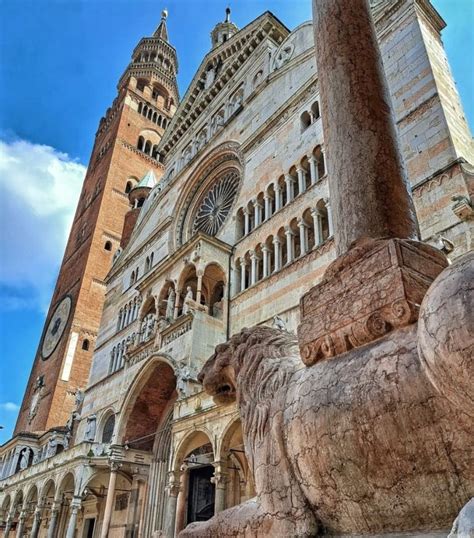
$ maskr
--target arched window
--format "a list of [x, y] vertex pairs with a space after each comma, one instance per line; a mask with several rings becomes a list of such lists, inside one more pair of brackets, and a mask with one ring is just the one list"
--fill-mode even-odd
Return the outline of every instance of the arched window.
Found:
[[132, 189], [133, 184], [132, 183], [131, 181], [127, 181], [125, 189], [125, 193], [128, 194]]
[[132, 271], [130, 279], [130, 285], [133, 285], [136, 279], [135, 275], [135, 271]]
[[144, 137], [140, 136], [139, 136], [138, 140], [137, 145], [138, 150], [142, 151], [144, 150], [145, 142]]
[[107, 419], [104, 425], [102, 435], [102, 440], [101, 438], [102, 443], [109, 443], [112, 441], [115, 425], [115, 415], [111, 414]]
[[141, 113], [143, 105], [141, 102], [138, 104], [138, 113]]
[[151, 150], [152, 146], [150, 141], [148, 140], [147, 139], [145, 146], [145, 147], [143, 151], [147, 154], [151, 155]]
[[90, 343], [88, 339], [84, 339], [82, 343], [82, 350], [87, 351], [89, 350]]
[[301, 114], [300, 118], [301, 128], [301, 132], [305, 131], [311, 124], [311, 118], [310, 114], [306, 111], [305, 111]]
[[313, 117], [313, 121], [319, 118], [320, 116], [319, 105], [318, 101], [315, 101], [311, 106], [311, 110]]
[[111, 251], [112, 249], [112, 245], [111, 241], [106, 241], [104, 247], [105, 250], [107, 251]]

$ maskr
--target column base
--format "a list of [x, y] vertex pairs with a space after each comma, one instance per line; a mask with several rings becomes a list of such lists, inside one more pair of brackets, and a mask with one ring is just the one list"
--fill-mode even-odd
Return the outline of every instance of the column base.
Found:
[[301, 322], [298, 328], [299, 345], [303, 362], [308, 366], [325, 359], [331, 358], [377, 339], [394, 330], [417, 321], [420, 304], [430, 285], [437, 276], [448, 264], [446, 257], [437, 249], [421, 242], [400, 239], [360, 240], [346, 253], [329, 266], [322, 282], [314, 287], [302, 297], [300, 302]]

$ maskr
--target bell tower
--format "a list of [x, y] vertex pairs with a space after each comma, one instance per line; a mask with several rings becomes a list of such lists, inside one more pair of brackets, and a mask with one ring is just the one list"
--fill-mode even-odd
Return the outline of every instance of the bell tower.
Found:
[[166, 23], [167, 12], [163, 11], [159, 26], [151, 37], [142, 38], [132, 54], [132, 60], [119, 80], [117, 96], [99, 124], [88, 168], [43, 331], [17, 421], [15, 432], [40, 432], [58, 426], [64, 426], [74, 405], [76, 392], [86, 386], [104, 301], [105, 288], [104, 280], [111, 267], [114, 254], [120, 245], [125, 215], [130, 209], [129, 193], [150, 170], [158, 182], [164, 171], [156, 148], [176, 109], [179, 98], [176, 76], [178, 67], [176, 51], [169, 43]]

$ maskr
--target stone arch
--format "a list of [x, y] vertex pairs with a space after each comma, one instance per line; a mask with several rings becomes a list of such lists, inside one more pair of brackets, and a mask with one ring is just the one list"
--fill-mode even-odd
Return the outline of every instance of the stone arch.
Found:
[[136, 376], [130, 387], [120, 410], [118, 424], [116, 428], [116, 442], [143, 450], [152, 450], [158, 422], [162, 419], [163, 413], [170, 402], [174, 402], [176, 398], [176, 378], [173, 364], [162, 355], [149, 359], [147, 363]]
[[158, 317], [166, 317], [166, 313], [168, 304], [167, 301], [170, 290], [172, 288], [176, 294], [175, 283], [170, 279], [166, 279], [160, 290], [157, 300], [157, 309]]
[[[180, 295], [178, 306], [178, 317], [183, 313], [184, 300], [188, 291], [188, 287], [191, 288], [194, 301], [197, 297], [198, 283], [197, 269], [194, 263], [190, 262], [189, 261], [183, 269], [178, 279], [178, 283], [176, 292]], [[202, 297], [204, 301], [208, 298], [203, 295]], [[201, 299], [201, 303], [203, 302]]]
[[146, 315], [151, 314], [156, 314], [157, 309], [156, 306], [156, 300], [154, 296], [150, 295], [147, 299], [143, 301], [141, 305], [139, 310], [138, 317], [142, 321]]
[[51, 498], [52, 501], [54, 499], [57, 487], [54, 478], [47, 478], [40, 488], [39, 498], [42, 499], [47, 499]]
[[225, 299], [227, 296], [227, 280], [226, 273], [220, 264], [216, 262], [209, 262], [204, 269], [202, 279], [202, 294], [207, 300], [203, 301], [208, 307], [208, 313], [212, 316], [218, 319], [223, 319], [225, 306]]
[[77, 481], [74, 472], [70, 471], [66, 471], [58, 480], [57, 483], [58, 485], [56, 489], [56, 498], [62, 494], [70, 498], [75, 494], [76, 488], [76, 483]]
[[186, 434], [184, 438], [180, 442], [176, 448], [174, 456], [172, 460], [171, 468], [175, 471], [178, 472], [186, 457], [197, 448], [205, 445], [210, 444], [214, 455], [216, 452], [216, 447], [213, 441], [213, 436], [209, 430], [202, 425]]
[[305, 131], [311, 124], [311, 116], [308, 111], [304, 111], [300, 116], [300, 122], [301, 132]]

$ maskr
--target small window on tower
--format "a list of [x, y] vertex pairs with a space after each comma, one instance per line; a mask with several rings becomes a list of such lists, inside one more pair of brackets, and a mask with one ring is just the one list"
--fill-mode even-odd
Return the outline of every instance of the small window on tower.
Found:
[[132, 183], [131, 181], [127, 181], [125, 189], [125, 193], [127, 194], [131, 191], [132, 187]]
[[112, 245], [111, 241], [106, 241], [105, 246], [104, 244], [104, 249], [107, 251], [111, 251], [112, 249]]
[[88, 339], [84, 339], [82, 343], [82, 350], [87, 351], [89, 350], [90, 343]]

